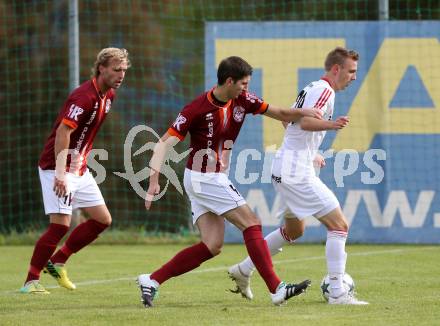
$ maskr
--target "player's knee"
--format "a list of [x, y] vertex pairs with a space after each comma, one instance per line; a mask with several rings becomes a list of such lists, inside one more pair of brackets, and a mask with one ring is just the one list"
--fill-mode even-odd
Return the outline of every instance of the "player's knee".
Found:
[[344, 221], [338, 221], [331, 224], [326, 228], [331, 231], [335, 230], [344, 232], [348, 233], [349, 228], [347, 223]]
[[305, 229], [305, 223], [292, 220], [286, 219], [286, 222], [284, 226], [283, 231], [288, 238], [292, 241], [297, 239], [301, 237], [304, 233]]
[[344, 221], [341, 226], [342, 230], [348, 233], [349, 229], [349, 228], [348, 224]]
[[222, 248], [222, 244], [218, 243], [214, 244], [212, 244], [208, 245], [208, 248], [212, 255], [215, 256], [219, 255], [221, 252]]
[[255, 226], [261, 225], [261, 221], [255, 216], [249, 216], [249, 218], [244, 221], [243, 224], [243, 229], [246, 229], [250, 227]]
[[336, 224], [336, 228], [334, 228], [340, 231], [343, 231], [348, 233], [349, 228], [348, 223], [344, 220], [346, 219], [341, 219], [339, 220], [338, 220]]
[[329, 231], [335, 230], [344, 232], [348, 232], [349, 228], [347, 221], [344, 215], [343, 215], [341, 211], [339, 214], [334, 214], [324, 217], [320, 220], [326, 227]]
[[106, 221], [106, 223], [109, 227], [112, 223], [112, 219], [111, 215], [109, 215]]
[[217, 247], [219, 248], [214, 248], [211, 252], [213, 256], [216, 256], [220, 254], [221, 252], [222, 247]]
[[112, 222], [112, 218], [110, 214], [106, 214], [108, 215], [103, 216], [101, 220], [99, 222], [108, 226], [110, 226]]
[[285, 230], [286, 234], [290, 240], [295, 240], [299, 238], [304, 234], [304, 229], [302, 228], [298, 228], [300, 229], [287, 229]]

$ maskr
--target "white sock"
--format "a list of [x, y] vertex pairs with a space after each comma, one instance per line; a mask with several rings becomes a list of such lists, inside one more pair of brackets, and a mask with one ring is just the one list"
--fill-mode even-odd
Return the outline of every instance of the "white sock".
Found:
[[347, 255], [345, 251], [345, 245], [347, 237], [347, 232], [339, 231], [327, 231], [326, 253], [327, 263], [328, 272], [330, 280], [330, 296], [334, 297], [338, 297], [343, 294], [345, 290], [343, 286], [343, 277], [345, 273], [345, 270]]
[[[282, 227], [275, 230], [269, 234], [265, 237], [271, 256], [275, 255], [282, 251], [282, 247], [287, 243], [291, 243], [294, 241], [287, 240], [283, 234]], [[242, 273], [249, 276], [255, 269], [255, 266], [249, 256], [242, 261], [239, 265], [240, 269]]]

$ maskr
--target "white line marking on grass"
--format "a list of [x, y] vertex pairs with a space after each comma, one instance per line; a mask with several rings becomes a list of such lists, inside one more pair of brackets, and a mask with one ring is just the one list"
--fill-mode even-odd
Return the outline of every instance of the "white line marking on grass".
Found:
[[[400, 249], [382, 250], [350, 253], [349, 257], [358, 256], [368, 256], [380, 254], [386, 254], [403, 253], [411, 251], [440, 249], [437, 247], [427, 247], [423, 246], [419, 248], [405, 249]], [[134, 281], [137, 279], [134, 277], [123, 277], [119, 278], [100, 280], [93, 280], [74, 283], [77, 285], [83, 286], [92, 285], [112, 283], [116, 282], [125, 281]], [[295, 262], [299, 262], [325, 259], [325, 256], [315, 256], [292, 259], [282, 260], [274, 260], [273, 263], [275, 265]], [[229, 266], [218, 266], [220, 267], [207, 268], [193, 271], [188, 273], [194, 274], [222, 271], [228, 270]], [[9, 290], [0, 292], [0, 294], [7, 294], [18, 293], [18, 290]], [[59, 288], [59, 286], [48, 286], [45, 288], [50, 289]]]
[[[359, 256], [368, 256], [378, 254], [388, 254], [411, 251], [420, 250], [418, 247], [413, 249], [395, 249], [387, 250], [371, 251], [354, 253], [350, 253], [348, 257]], [[282, 260], [273, 260], [273, 264], [275, 265], [287, 263], [298, 262], [317, 260], [325, 259], [325, 256], [313, 256], [307, 257], [292, 259]], [[218, 271], [227, 270], [230, 266], [224, 266], [220, 267], [210, 268], [198, 270], [196, 270], [189, 273], [201, 273]], [[437, 247], [423, 247], [424, 250], [440, 249]]]

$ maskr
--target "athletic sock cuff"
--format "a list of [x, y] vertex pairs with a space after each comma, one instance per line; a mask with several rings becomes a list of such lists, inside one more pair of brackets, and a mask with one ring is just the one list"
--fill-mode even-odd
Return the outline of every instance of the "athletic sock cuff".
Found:
[[262, 228], [262, 226], [260, 225], [254, 225], [247, 228], [243, 231], [243, 235], [245, 242], [257, 239], [263, 239]]
[[99, 222], [93, 219], [89, 219], [86, 223], [98, 234], [104, 231], [109, 225], [102, 223]]
[[327, 238], [347, 238], [348, 234], [346, 231], [333, 230], [329, 230], [327, 233]]

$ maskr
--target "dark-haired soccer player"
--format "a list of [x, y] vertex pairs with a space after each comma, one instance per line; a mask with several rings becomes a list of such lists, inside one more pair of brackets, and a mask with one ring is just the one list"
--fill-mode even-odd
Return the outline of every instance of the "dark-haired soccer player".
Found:
[[194, 224], [196, 224], [201, 234], [201, 242], [181, 251], [167, 263], [152, 273], [140, 275], [138, 279], [142, 300], [145, 307], [150, 307], [160, 284], [171, 278], [193, 270], [205, 261], [220, 253], [224, 239], [225, 219], [232, 223], [242, 231], [246, 247], [271, 294], [272, 303], [279, 305], [295, 295], [303, 293], [311, 282], [306, 280], [298, 284], [287, 284], [281, 281], [274, 272], [269, 250], [262, 234], [261, 223], [223, 171], [225, 159], [224, 153], [230, 151], [238, 135], [247, 114], [262, 114], [283, 121], [296, 121], [303, 116], [322, 117], [319, 109], [284, 109], [267, 103], [247, 91], [253, 68], [242, 58], [233, 56], [222, 60], [217, 71], [217, 85], [201, 95], [184, 107], [173, 124], [158, 143], [150, 163], [152, 170], [145, 205], [149, 209], [154, 195], [159, 193], [159, 174], [166, 150], [185, 138], [187, 133], [191, 134], [190, 154], [184, 174], [184, 186], [191, 202]]

